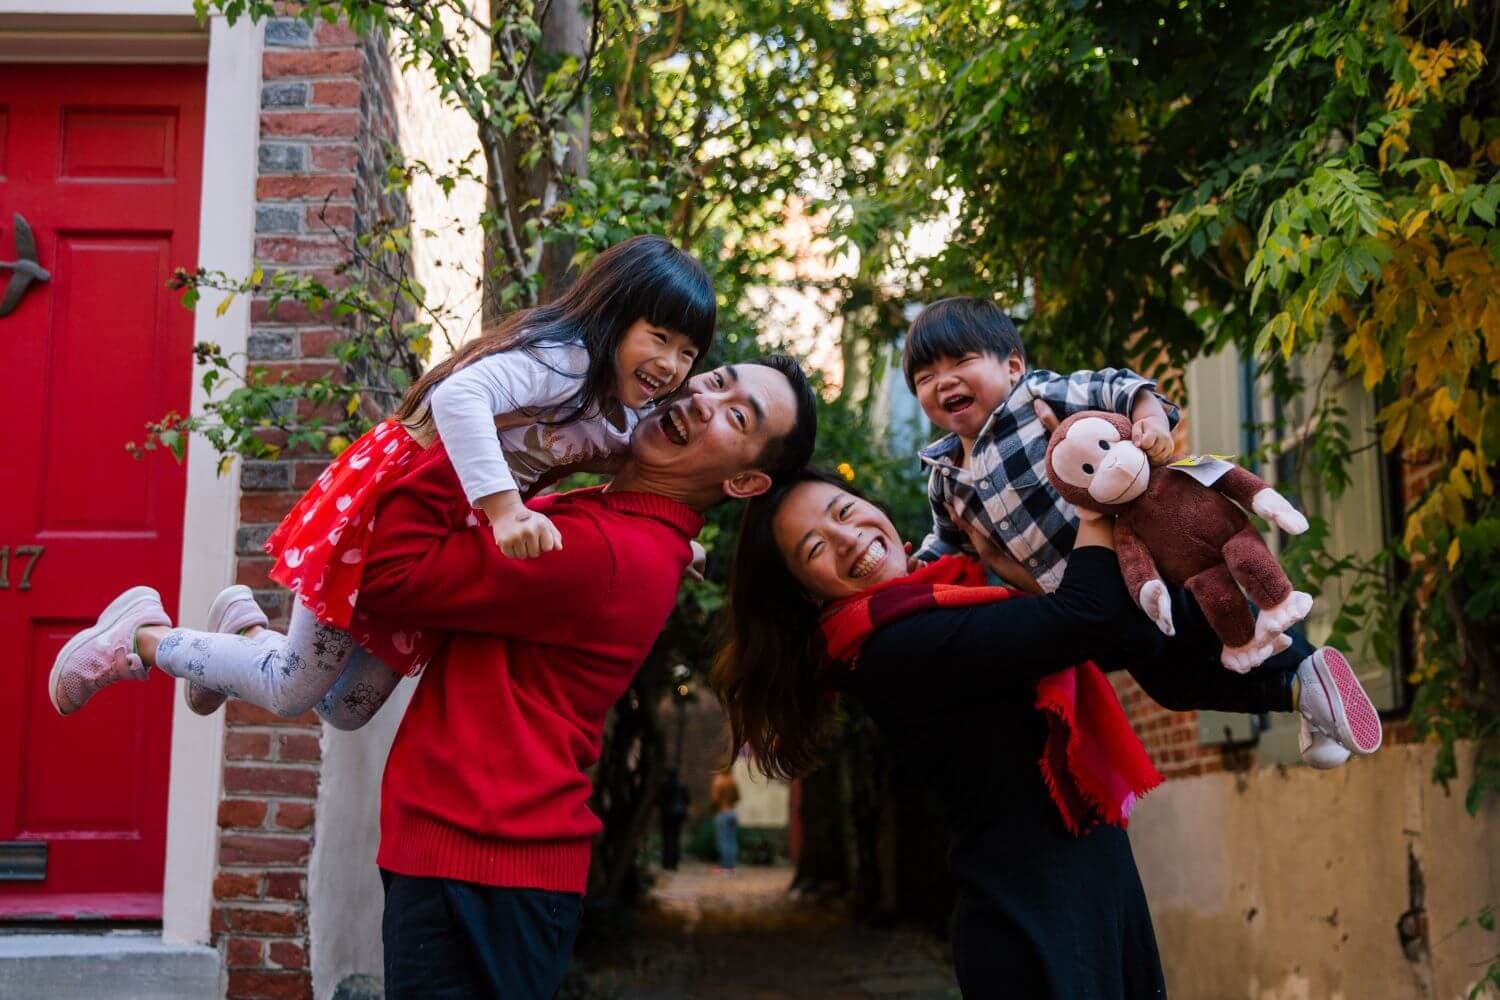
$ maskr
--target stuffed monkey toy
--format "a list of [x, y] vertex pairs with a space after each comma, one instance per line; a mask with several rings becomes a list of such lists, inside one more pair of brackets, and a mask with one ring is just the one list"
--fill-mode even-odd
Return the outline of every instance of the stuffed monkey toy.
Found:
[[[1311, 611], [1312, 597], [1296, 590], [1241, 508], [1263, 517], [1291, 535], [1307, 530], [1307, 520], [1281, 495], [1249, 471], [1218, 459], [1185, 467], [1150, 467], [1145, 453], [1131, 442], [1131, 425], [1125, 417], [1102, 411], [1086, 411], [1069, 416], [1052, 433], [1046, 456], [1047, 474], [1061, 496], [1080, 509], [1115, 516], [1115, 543], [1124, 578], [1134, 600], [1166, 635], [1174, 634], [1170, 598], [1163, 581], [1188, 587], [1223, 644], [1222, 664], [1240, 673], [1257, 666], [1290, 641], [1281, 634]], [[1246, 600], [1245, 594], [1261, 609], [1257, 620]]]

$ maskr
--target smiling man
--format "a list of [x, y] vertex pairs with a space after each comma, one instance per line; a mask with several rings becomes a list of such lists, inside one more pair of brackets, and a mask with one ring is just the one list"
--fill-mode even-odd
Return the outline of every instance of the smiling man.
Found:
[[721, 501], [756, 496], [809, 461], [816, 432], [815, 400], [805, 377], [793, 359], [777, 355], [708, 371], [691, 379], [677, 398], [637, 426], [626, 461], [609, 486], [537, 498], [530, 506], [553, 520], [564, 546], [537, 559], [515, 560], [502, 555], [485, 532], [465, 528], [472, 512], [440, 445], [430, 449], [390, 492], [379, 510], [360, 595], [360, 606], [388, 619], [455, 632], [419, 684], [388, 757], [382, 785], [380, 865], [387, 889], [383, 930], [387, 998], [496, 996], [545, 999], [555, 995], [569, 962], [599, 820], [587, 807], [592, 787], [586, 772], [598, 758], [606, 712], [624, 692], [666, 622], [704, 512]]

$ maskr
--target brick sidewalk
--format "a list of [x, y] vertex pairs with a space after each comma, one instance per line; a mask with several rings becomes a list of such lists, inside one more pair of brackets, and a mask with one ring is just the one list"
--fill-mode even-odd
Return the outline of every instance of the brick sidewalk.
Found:
[[706, 865], [686, 865], [675, 873], [660, 872], [642, 912], [641, 932], [628, 949], [580, 966], [562, 995], [570, 1000], [829, 1000], [922, 1000], [958, 997], [945, 944], [911, 930], [879, 930], [853, 925], [842, 905], [806, 900], [788, 892], [793, 872], [789, 867], [742, 867], [732, 875], [716, 874]]

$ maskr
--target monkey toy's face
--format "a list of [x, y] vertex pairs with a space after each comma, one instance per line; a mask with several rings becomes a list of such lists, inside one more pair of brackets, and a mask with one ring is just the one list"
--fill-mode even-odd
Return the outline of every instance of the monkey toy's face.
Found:
[[1077, 506], [1109, 512], [1136, 499], [1145, 492], [1149, 484], [1150, 472], [1146, 453], [1132, 443], [1129, 422], [1114, 414], [1077, 414], [1059, 426], [1049, 449], [1048, 462], [1054, 483], [1064, 497]]

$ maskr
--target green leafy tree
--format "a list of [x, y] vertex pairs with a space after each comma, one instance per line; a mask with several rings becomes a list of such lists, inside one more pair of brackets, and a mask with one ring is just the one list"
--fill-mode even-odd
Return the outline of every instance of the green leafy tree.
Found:
[[[1019, 312], [1032, 357], [1059, 367], [1133, 360], [1169, 373], [1203, 352], [1231, 343], [1257, 359], [1279, 394], [1307, 390], [1314, 395], [1304, 470], [1335, 497], [1347, 486], [1354, 441], [1341, 408], [1322, 388], [1348, 372], [1379, 401], [1378, 446], [1436, 474], [1403, 513], [1401, 536], [1375, 560], [1332, 560], [1312, 536], [1296, 552], [1305, 580], [1316, 586], [1343, 574], [1358, 581], [1338, 628], [1388, 634], [1405, 608], [1419, 637], [1413, 718], [1442, 748], [1436, 777], [1456, 775], [1455, 742], [1479, 740], [1469, 806], [1500, 780], [1495, 741], [1500, 710], [1500, 593], [1494, 482], [1500, 445], [1500, 286], [1497, 282], [1500, 128], [1494, 48], [1500, 5], [1447, 0], [1432, 2], [1101, 4], [1032, 0], [1002, 4], [962, 1], [923, 5], [922, 14], [898, 21], [885, 50], [899, 54], [870, 108], [903, 123], [883, 178], [848, 194], [884, 205], [875, 215], [896, 230], [946, 218], [954, 236], [941, 251], [903, 269], [918, 295], [994, 295]], [[1293, 375], [1305, 357], [1330, 370], [1307, 386]], [[878, 248], [862, 224], [850, 222], [849, 240]]]

